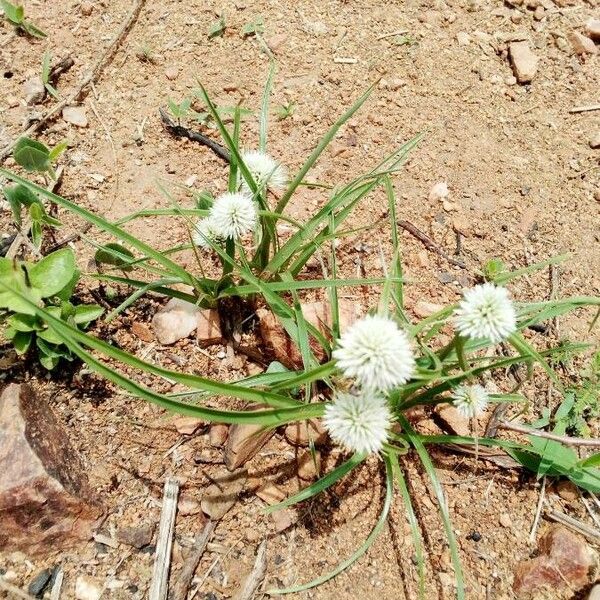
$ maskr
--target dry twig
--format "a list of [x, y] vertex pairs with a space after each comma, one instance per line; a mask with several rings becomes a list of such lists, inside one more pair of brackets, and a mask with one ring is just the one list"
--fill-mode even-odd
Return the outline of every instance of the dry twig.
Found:
[[263, 581], [266, 574], [267, 563], [266, 556], [266, 541], [263, 541], [260, 545], [258, 549], [255, 564], [252, 571], [245, 581], [242, 587], [234, 597], [234, 600], [252, 600], [259, 587]]
[[560, 442], [566, 445], [574, 446], [595, 447], [600, 447], [600, 439], [592, 438], [578, 438], [559, 435], [531, 428], [526, 426], [504, 421], [498, 425], [504, 429], [535, 436]]
[[167, 596], [173, 534], [177, 505], [179, 486], [176, 480], [167, 477], [164, 487], [162, 509], [157, 543], [152, 581], [148, 598], [151, 600], [166, 600]]
[[63, 567], [59, 567], [56, 573], [54, 583], [52, 587], [51, 593], [50, 600], [60, 600], [60, 598], [64, 576], [64, 572], [62, 568]]
[[81, 99], [87, 87], [95, 82], [100, 76], [105, 68], [114, 56], [128, 32], [137, 19], [146, 0], [136, 0], [133, 8], [119, 30], [112, 39], [107, 48], [101, 54], [96, 62], [75, 91], [63, 100], [59, 102], [52, 107], [38, 120], [32, 124], [20, 135], [6, 146], [0, 153], [0, 162], [6, 159], [10, 154], [19, 138], [23, 136], [29, 136], [39, 130], [50, 120], [60, 113], [64, 107], [68, 106], [75, 103]]
[[214, 522], [208, 521], [203, 530], [196, 539], [191, 552], [184, 564], [178, 579], [169, 593], [169, 600], [185, 600], [187, 596], [189, 587], [199, 563], [205, 551], [214, 530]]
[[423, 243], [426, 248], [443, 258], [451, 264], [460, 268], [465, 269], [467, 268], [465, 263], [450, 256], [443, 250], [428, 236], [409, 221], [405, 220], [398, 221], [398, 225], [417, 239]]
[[210, 149], [223, 160], [228, 163], [230, 162], [230, 155], [227, 149], [210, 138], [198, 132], [194, 131], [174, 122], [163, 108], [160, 108], [159, 111], [163, 125], [168, 132], [175, 137], [179, 137], [188, 139], [206, 146]]
[[600, 104], [596, 104], [592, 105], [587, 105], [576, 107], [575, 107], [568, 112], [572, 113], [577, 113], [593, 111], [600, 110]]
[[548, 510], [545, 515], [550, 519], [571, 528], [585, 536], [589, 540], [597, 544], [600, 543], [600, 530], [594, 528], [570, 516], [555, 510]]

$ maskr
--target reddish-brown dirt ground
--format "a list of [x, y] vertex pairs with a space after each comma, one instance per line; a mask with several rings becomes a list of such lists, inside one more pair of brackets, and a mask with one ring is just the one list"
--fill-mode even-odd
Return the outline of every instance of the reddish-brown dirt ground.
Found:
[[[452, 265], [403, 232], [407, 308], [422, 300], [440, 304], [456, 301], [484, 262], [497, 257], [514, 269], [566, 252], [571, 258], [560, 266], [559, 295], [600, 294], [600, 150], [591, 148], [590, 140], [600, 132], [600, 111], [570, 113], [571, 108], [599, 103], [600, 56], [575, 54], [566, 37], [600, 12], [599, 0], [529, 0], [528, 4], [495, 0], [430, 0], [376, 3], [363, 0], [234, 1], [225, 7], [217, 2], [162, 0], [146, 3], [113, 59], [82, 103], [90, 124], [82, 129], [56, 118], [39, 135], [49, 145], [68, 138], [61, 194], [113, 220], [142, 208], [169, 207], [171, 201], [158, 190], [161, 184], [185, 207], [193, 202], [180, 184], [219, 193], [226, 188], [227, 167], [205, 147], [170, 137], [161, 126], [158, 108], [190, 96], [202, 81], [218, 106], [241, 104], [257, 112], [269, 65], [268, 46], [277, 62], [272, 105], [295, 104], [292, 117], [270, 121], [268, 150], [294, 173], [332, 123], [371, 83], [378, 82], [370, 99], [342, 130], [311, 172], [309, 180], [342, 185], [422, 131], [426, 135], [394, 180], [399, 218], [410, 220], [452, 256], [459, 233], [465, 270]], [[178, 478], [195, 514], [178, 513], [172, 571], [176, 575], [205, 520], [195, 503], [222, 465], [199, 464], [193, 459], [203, 452], [219, 462], [221, 451], [210, 446], [207, 432], [181, 437], [166, 412], [107, 387], [78, 366], [74, 387], [69, 376], [47, 379], [40, 369], [5, 371], [4, 381], [29, 381], [49, 401], [83, 459], [93, 487], [109, 510], [101, 532], [109, 536], [124, 525], [158, 524], [163, 483], [168, 474]], [[260, 499], [249, 488], [221, 521], [197, 571], [197, 599], [231, 598], [254, 563], [257, 545], [266, 538], [268, 551], [267, 588], [300, 584], [331, 570], [366, 538], [381, 508], [384, 483], [382, 463], [373, 458], [352, 477], [309, 505], [300, 505], [296, 525], [278, 534]], [[437, 449], [432, 456], [447, 497], [463, 564], [468, 598], [511, 599], [514, 566], [536, 549], [529, 536], [540, 492], [539, 484], [520, 472]], [[38, 73], [46, 48], [56, 58], [71, 55], [76, 64], [57, 84], [60, 95], [70, 94], [124, 21], [134, 2], [118, 0], [27, 1], [26, 14], [49, 34], [43, 41], [13, 35], [12, 27], [0, 20], [0, 148], [19, 135], [30, 113], [47, 111], [55, 100], [47, 96], [44, 106], [27, 107], [23, 84]], [[30, 558], [19, 552], [0, 553], [0, 569], [23, 588], [39, 570], [61, 564], [66, 574], [62, 598], [75, 598], [75, 580], [82, 574], [106, 587], [101, 598], [146, 599], [152, 571], [153, 553], [89, 542], [68, 551]], [[327, 583], [294, 598], [399, 600], [418, 597], [413, 541], [399, 496], [382, 535], [358, 564]], [[167, 348], [140, 340], [130, 332], [133, 322], [148, 322], [160, 303], [147, 299], [106, 328], [105, 334], [147, 359], [229, 381], [257, 371], [246, 356], [229, 356], [220, 345], [200, 351], [191, 339]], [[427, 559], [426, 598], [453, 598], [454, 572], [433, 492], [414, 455], [403, 461], [425, 540]], [[359, 205], [349, 220], [349, 227], [375, 226], [342, 241], [338, 249], [342, 276], [382, 275], [381, 256], [391, 257], [385, 193], [381, 188]], [[275, 476], [287, 494], [298, 488], [298, 479], [281, 473], [283, 464], [294, 462], [295, 449], [278, 433], [247, 466], [257, 478]], [[129, 230], [161, 249], [186, 240], [182, 222], [163, 217], [133, 223]], [[507, 52], [508, 42], [526, 38], [540, 62], [532, 84], [515, 84]], [[551, 287], [546, 271], [510, 285], [518, 300], [548, 299]], [[584, 311], [560, 319], [560, 337], [598, 342], [598, 335], [587, 331], [592, 312]], [[327, 199], [323, 190], [301, 188], [289, 207], [292, 217], [305, 220]], [[546, 500], [554, 508], [591, 523], [582, 501], [562, 499], [549, 487]], [[546, 402], [547, 382], [538, 372], [526, 389], [533, 417]], [[377, 302], [376, 291], [352, 290], [342, 293], [366, 310]], [[243, 143], [255, 147], [258, 135], [257, 118], [249, 117], [243, 122]], [[265, 30], [260, 38], [241, 36], [241, 27], [262, 15]], [[210, 40], [206, 32], [225, 9], [225, 35]], [[446, 181], [450, 193], [445, 203], [429, 195], [432, 186]], [[81, 240], [75, 246], [84, 269], [93, 250]], [[81, 227], [71, 216], [60, 213], [67, 234]], [[341, 456], [329, 452], [324, 466], [331, 468]], [[86, 234], [98, 243], [108, 239], [92, 229]], [[539, 334], [531, 339], [542, 346], [549, 341]], [[573, 597], [569, 590], [546, 597]], [[193, 269], [193, 255], [182, 260]], [[10, 231], [8, 212], [1, 222]]]

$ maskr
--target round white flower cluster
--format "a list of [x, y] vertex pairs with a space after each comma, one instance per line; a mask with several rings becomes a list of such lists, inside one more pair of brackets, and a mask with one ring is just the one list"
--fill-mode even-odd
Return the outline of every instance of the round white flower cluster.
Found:
[[387, 439], [392, 417], [385, 393], [410, 380], [417, 368], [409, 337], [392, 319], [379, 315], [368, 315], [351, 326], [342, 334], [333, 353], [338, 367], [346, 377], [354, 379], [361, 388], [357, 395], [338, 393], [327, 407], [324, 423], [333, 439], [348, 449], [358, 452], [379, 452]]
[[[214, 243], [221, 243], [227, 239], [236, 239], [255, 230], [258, 222], [258, 209], [249, 186], [244, 180], [240, 185], [240, 190], [234, 193], [228, 192], [216, 198], [207, 218], [201, 220], [196, 223], [193, 234], [193, 240], [196, 245], [205, 249], [211, 249]], [[283, 190], [287, 184], [287, 174], [285, 168], [266, 153], [257, 151], [246, 151], [241, 154], [243, 160], [255, 181], [260, 189], [266, 189], [267, 186], [275, 190]]]
[[492, 283], [485, 283], [474, 287], [466, 291], [463, 298], [454, 314], [454, 325], [462, 336], [473, 339], [487, 339], [494, 343], [498, 343], [506, 339], [516, 331], [516, 312], [507, 290]]
[[460, 386], [455, 389], [452, 396], [454, 406], [463, 417], [468, 418], [475, 418], [482, 414], [486, 409], [489, 403], [489, 395], [484, 386], [478, 385]]
[[[268, 187], [276, 191], [284, 191], [288, 180], [286, 168], [266, 153], [259, 151], [242, 151], [241, 157], [257, 185], [259, 190], [263, 190]], [[246, 181], [242, 178], [241, 189], [246, 192], [252, 194], [251, 190]]]
[[207, 249], [212, 247], [211, 242], [218, 243], [229, 238], [236, 239], [255, 230], [258, 219], [258, 213], [256, 204], [250, 196], [242, 192], [232, 193], [228, 192], [216, 198], [207, 218], [201, 220], [196, 224], [193, 238], [196, 245]]
[[387, 432], [391, 423], [391, 412], [384, 398], [374, 392], [365, 391], [359, 395], [338, 392], [335, 396], [333, 402], [326, 406], [323, 421], [324, 426], [329, 432], [333, 440], [343, 446], [348, 450], [356, 452], [373, 453], [379, 452], [387, 439]]

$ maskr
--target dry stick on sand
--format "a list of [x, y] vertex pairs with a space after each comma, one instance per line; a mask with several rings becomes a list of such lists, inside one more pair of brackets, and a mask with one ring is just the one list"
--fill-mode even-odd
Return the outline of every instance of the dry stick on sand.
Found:
[[554, 434], [547, 432], [538, 430], [525, 426], [504, 421], [498, 426], [504, 429], [560, 442], [566, 445], [574, 446], [595, 447], [600, 447], [600, 439], [594, 438], [578, 438]]
[[465, 263], [450, 256], [446, 253], [428, 236], [409, 221], [405, 220], [398, 221], [398, 225], [420, 241], [422, 242], [427, 249], [437, 254], [453, 265], [463, 269], [467, 269]]
[[149, 596], [149, 600], [166, 600], [167, 596], [173, 534], [177, 505], [179, 486], [176, 480], [167, 477], [164, 487], [162, 509], [157, 543], [152, 581]]
[[196, 539], [190, 554], [184, 564], [181, 572], [177, 581], [169, 592], [169, 600], [186, 600], [189, 587], [199, 563], [211, 538], [215, 526], [212, 521], [208, 521], [203, 530]]
[[97, 80], [118, 49], [130, 29], [136, 21], [143, 6], [146, 0], [136, 0], [134, 7], [121, 27], [112, 39], [109, 45], [101, 55], [75, 91], [66, 98], [52, 107], [37, 121], [31, 125], [20, 135], [0, 152], [0, 162], [4, 161], [10, 154], [19, 138], [23, 136], [29, 136], [43, 127], [48, 121], [61, 112], [64, 107], [72, 104], [80, 100], [86, 88]]
[[594, 105], [590, 105], [575, 107], [568, 112], [572, 113], [577, 113], [593, 111], [600, 110], [600, 104], [596, 104]]
[[61, 566], [56, 573], [55, 580], [51, 592], [50, 600], [60, 600], [61, 591], [64, 577], [64, 572]]
[[215, 154], [228, 163], [230, 162], [230, 155], [227, 149], [210, 138], [198, 132], [189, 129], [181, 125], [175, 123], [169, 116], [163, 108], [160, 108], [159, 111], [163, 125], [168, 132], [175, 137], [179, 137], [186, 138], [192, 141], [197, 142], [210, 148]]
[[255, 564], [252, 571], [245, 581], [239, 592], [234, 596], [233, 600], [252, 600], [259, 587], [265, 578], [267, 565], [266, 554], [266, 541], [263, 541], [258, 548]]

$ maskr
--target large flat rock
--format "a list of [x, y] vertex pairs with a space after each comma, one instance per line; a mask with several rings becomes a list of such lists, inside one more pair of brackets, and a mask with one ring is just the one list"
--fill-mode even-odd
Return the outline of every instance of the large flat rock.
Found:
[[5, 388], [0, 398], [0, 550], [20, 550], [29, 554], [46, 553], [52, 548], [72, 546], [81, 540], [89, 539], [103, 511], [92, 491], [81, 460], [69, 440], [67, 431], [60, 425], [49, 406], [43, 399], [36, 397], [29, 386], [12, 384]]

